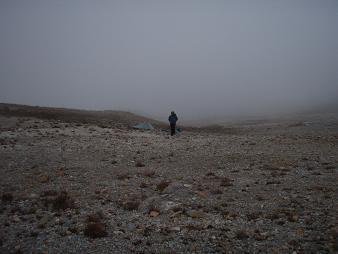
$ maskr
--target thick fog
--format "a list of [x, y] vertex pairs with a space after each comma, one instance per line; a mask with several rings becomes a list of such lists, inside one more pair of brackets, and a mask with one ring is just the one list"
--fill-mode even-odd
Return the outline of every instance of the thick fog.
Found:
[[0, 102], [18, 103], [32, 105], [98, 109], [126, 110], [153, 116], [159, 119], [166, 119], [171, 110], [176, 110], [180, 119], [190, 120], [212, 117], [246, 116], [305, 111], [338, 101], [338, 0], [239, 0], [225, 1], [172, 0], [134, 1], [38, 0], [1, 0], [0, 8]]

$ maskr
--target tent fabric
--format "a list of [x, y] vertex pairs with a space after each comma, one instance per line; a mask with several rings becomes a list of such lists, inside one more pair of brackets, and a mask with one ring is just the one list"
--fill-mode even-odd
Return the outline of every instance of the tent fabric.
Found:
[[146, 123], [140, 123], [134, 126], [133, 127], [133, 128], [138, 129], [149, 130], [153, 130], [154, 128], [150, 123], [144, 122]]

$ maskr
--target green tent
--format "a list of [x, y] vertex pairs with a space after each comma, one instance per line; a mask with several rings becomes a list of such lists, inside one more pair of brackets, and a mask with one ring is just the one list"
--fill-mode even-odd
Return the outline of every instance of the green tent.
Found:
[[140, 123], [132, 127], [135, 129], [151, 130], [155, 129], [154, 128], [150, 123], [144, 122], [146, 123]]

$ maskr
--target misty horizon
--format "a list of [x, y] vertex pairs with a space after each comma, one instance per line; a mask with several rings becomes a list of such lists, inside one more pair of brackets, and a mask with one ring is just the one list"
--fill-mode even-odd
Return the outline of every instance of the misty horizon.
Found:
[[165, 119], [171, 110], [175, 110], [181, 120], [189, 121], [219, 117], [260, 116], [307, 111], [329, 105], [337, 105], [338, 89], [338, 2], [333, 0], [319, 1], [312, 0], [280, 1], [217, 1], [213, 2], [195, 1], [40, 1], [1, 1], [0, 6], [0, 89], [0, 102], [95, 110], [120, 110], [133, 112], [159, 119]]

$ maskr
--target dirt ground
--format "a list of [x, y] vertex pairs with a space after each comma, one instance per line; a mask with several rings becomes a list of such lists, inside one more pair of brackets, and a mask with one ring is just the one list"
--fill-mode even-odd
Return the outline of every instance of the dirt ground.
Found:
[[26, 117], [0, 116], [0, 192], [1, 196], [0, 217], [0, 253], [218, 253], [338, 253], [338, 194], [337, 190], [338, 170], [338, 122], [331, 123], [319, 122], [315, 123], [242, 125], [229, 131], [224, 130], [184, 131], [172, 138], [164, 131], [138, 131], [123, 127], [97, 126], [93, 124], [75, 123]]

